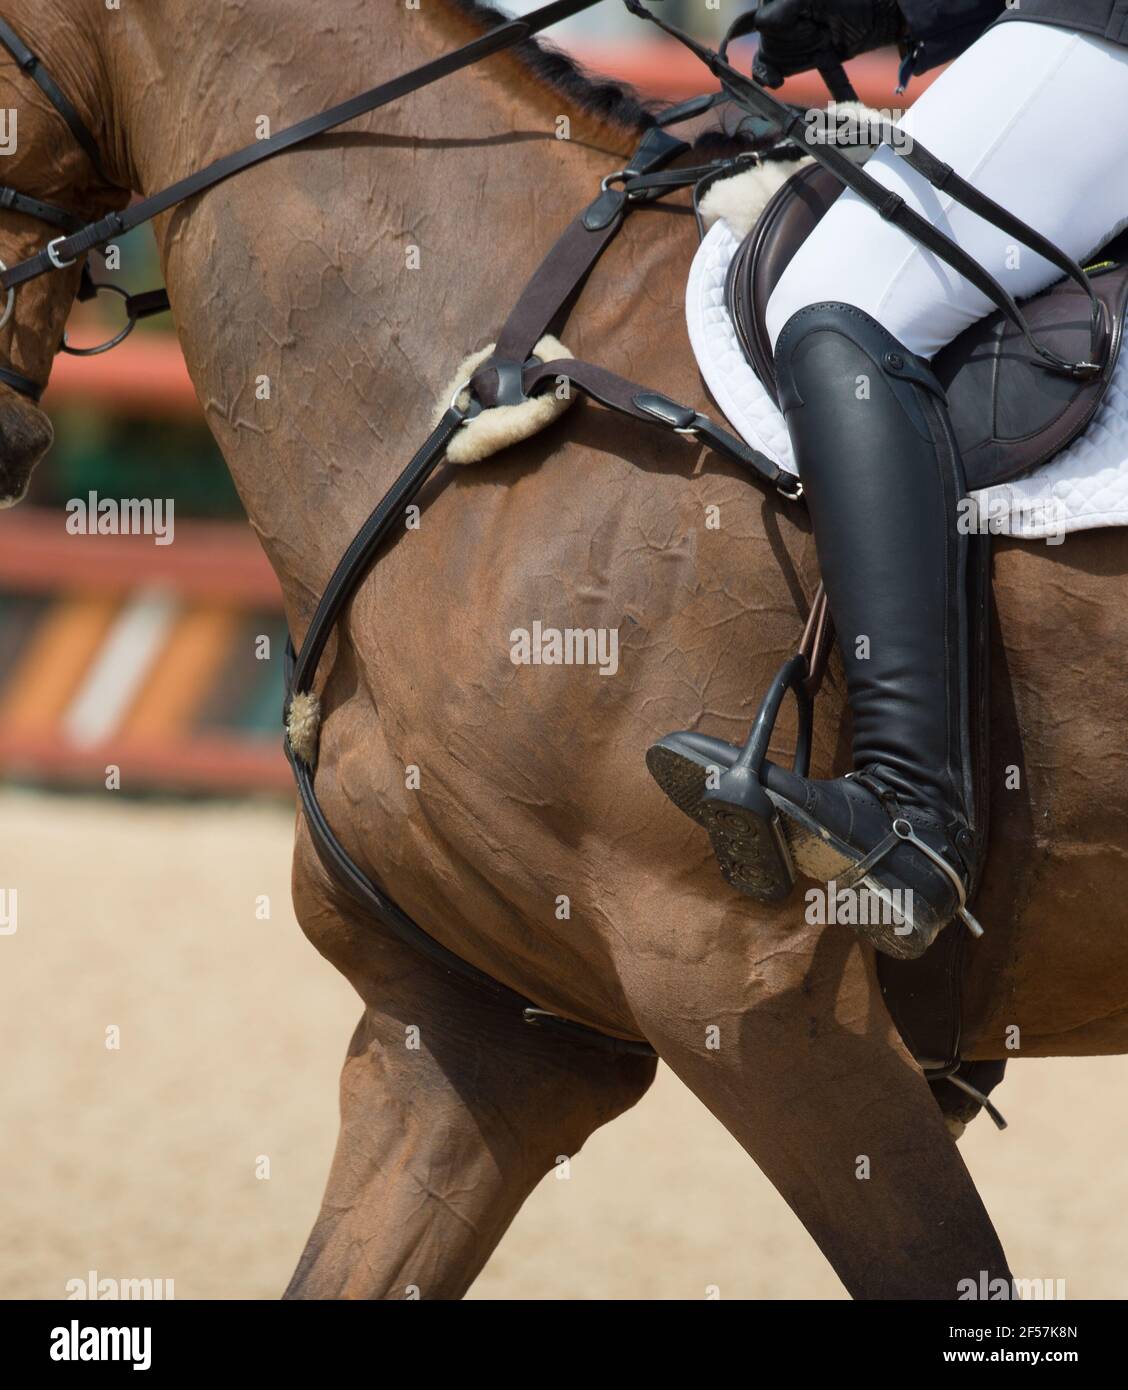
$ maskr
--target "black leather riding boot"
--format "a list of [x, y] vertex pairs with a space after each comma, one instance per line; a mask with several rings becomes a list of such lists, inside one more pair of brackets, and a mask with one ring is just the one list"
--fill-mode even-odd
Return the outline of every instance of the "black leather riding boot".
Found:
[[964, 904], [979, 851], [968, 822], [972, 798], [968, 720], [967, 623], [965, 584], [967, 537], [957, 529], [957, 504], [967, 491], [944, 396], [929, 367], [866, 314], [847, 304], [823, 303], [800, 310], [786, 325], [775, 348], [777, 380], [813, 524], [819, 560], [846, 672], [854, 723], [854, 772], [833, 781], [816, 781], [774, 766], [742, 767], [737, 748], [700, 735], [672, 734], [647, 753], [651, 772], [679, 807], [707, 826], [727, 880], [763, 901], [785, 896], [795, 870], [835, 883], [838, 891], [863, 885], [901, 910], [858, 928], [886, 953], [904, 958], [920, 955], [957, 911], [978, 931]]

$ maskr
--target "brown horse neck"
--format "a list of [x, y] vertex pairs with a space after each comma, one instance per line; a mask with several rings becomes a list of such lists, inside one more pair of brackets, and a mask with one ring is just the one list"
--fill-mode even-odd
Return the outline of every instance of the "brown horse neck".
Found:
[[[107, 139], [109, 167], [123, 172], [135, 191], [148, 193], [258, 135], [254, 122], [266, 115], [273, 131], [377, 83], [447, 53], [511, 17], [475, 0], [430, 0], [417, 8], [397, 6], [393, 18], [376, 20], [370, 0], [331, 0], [312, 12], [306, 0], [220, 0], [203, 10], [191, 0], [153, 0], [145, 6], [107, 12], [103, 0], [72, 0], [65, 8], [83, 18], [73, 32], [84, 37], [74, 67], [88, 96], [91, 126]], [[596, 168], [631, 149], [638, 138], [641, 107], [613, 84], [594, 82], [583, 96], [581, 79], [566, 74], [557, 54], [534, 56], [529, 42], [375, 114], [368, 127], [419, 141], [457, 140], [467, 144], [561, 140], [592, 151]], [[63, 6], [65, 0], [45, 0], [49, 7]]]
[[[293, 605], [307, 611], [343, 544], [425, 434], [434, 406], [462, 357], [495, 337], [511, 302], [553, 239], [638, 139], [640, 108], [625, 99], [618, 119], [608, 118], [606, 91], [584, 111], [582, 84], [550, 59], [535, 66], [517, 53], [499, 55], [235, 180], [159, 220], [157, 231], [180, 338], [193, 380], [247, 509]], [[369, 0], [342, 0], [314, 12], [301, 0], [200, 8], [187, 0], [166, 0], [129, 14], [108, 12], [101, 26], [122, 136], [119, 158], [148, 193], [263, 134], [264, 117], [270, 133], [452, 49], [498, 22], [498, 14], [447, 0], [375, 22]]]

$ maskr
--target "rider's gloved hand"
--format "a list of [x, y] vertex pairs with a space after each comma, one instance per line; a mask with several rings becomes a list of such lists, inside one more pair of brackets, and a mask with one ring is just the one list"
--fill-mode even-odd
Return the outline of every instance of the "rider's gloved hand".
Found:
[[906, 24], [897, 0], [769, 0], [756, 12], [756, 26], [760, 34], [760, 47], [753, 68], [753, 76], [766, 87], [777, 88], [791, 74], [832, 67], [860, 53], [900, 41], [905, 36]]

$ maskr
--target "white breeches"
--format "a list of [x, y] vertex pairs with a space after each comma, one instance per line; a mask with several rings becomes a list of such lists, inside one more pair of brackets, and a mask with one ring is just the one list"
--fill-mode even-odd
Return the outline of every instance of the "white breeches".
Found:
[[[1009, 22], [990, 29], [946, 70], [906, 113], [899, 126], [968, 181], [1082, 263], [1128, 223], [1128, 48], [1041, 23]], [[771, 296], [765, 317], [773, 345], [791, 315], [808, 304], [839, 300], [863, 309], [913, 352], [928, 358], [995, 307], [981, 292], [900, 229], [886, 222], [853, 192], [846, 190], [799, 250]], [[1020, 300], [1059, 279], [1061, 273], [1041, 257], [930, 186], [885, 145], [870, 158], [866, 170], [944, 232]]]

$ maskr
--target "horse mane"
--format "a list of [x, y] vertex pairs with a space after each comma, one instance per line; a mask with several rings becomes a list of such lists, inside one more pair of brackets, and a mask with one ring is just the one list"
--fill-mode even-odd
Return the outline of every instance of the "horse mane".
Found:
[[[577, 106], [584, 113], [635, 131], [642, 131], [654, 125], [657, 116], [674, 103], [665, 100], [644, 98], [630, 85], [594, 74], [569, 53], [542, 38], [529, 38], [514, 46], [512, 50], [537, 78]], [[756, 150], [769, 159], [798, 159], [801, 153], [776, 147], [775, 137], [754, 136], [735, 123], [728, 126], [711, 126], [697, 132], [692, 141], [694, 152], [704, 157], [715, 157], [739, 151]], [[482, 0], [449, 0], [464, 15], [486, 28], [505, 22], [512, 17]]]
[[[517, 55], [538, 79], [569, 100], [587, 115], [635, 130], [644, 130], [654, 124], [656, 114], [666, 103], [645, 100], [630, 85], [592, 74], [570, 54], [541, 38], [530, 38], [519, 43], [510, 51]], [[480, 0], [451, 0], [452, 4], [469, 18], [487, 28], [506, 22], [513, 17]]]

